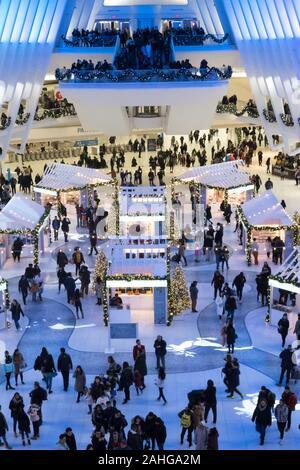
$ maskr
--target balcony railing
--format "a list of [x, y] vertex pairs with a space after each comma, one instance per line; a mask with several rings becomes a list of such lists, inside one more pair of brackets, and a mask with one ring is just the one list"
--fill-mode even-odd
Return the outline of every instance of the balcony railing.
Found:
[[228, 113], [233, 114], [238, 117], [242, 116], [246, 114], [248, 116], [252, 118], [257, 118], [259, 117], [259, 113], [256, 107], [257, 106], [250, 105], [247, 103], [239, 110], [238, 110], [236, 105], [232, 103], [226, 104], [219, 103], [216, 109], [217, 114]]
[[226, 33], [225, 35], [220, 35], [206, 34], [202, 35], [192, 34], [179, 34], [173, 32], [172, 34], [174, 46], [184, 46], [205, 45], [222, 44], [226, 42], [229, 43], [228, 39], [230, 34]]
[[292, 127], [294, 126], [294, 122], [293, 118], [291, 114], [286, 114], [282, 113], [281, 112], [280, 117], [284, 125], [288, 127]]
[[202, 69], [193, 68], [191, 69], [170, 69], [132, 70], [113, 70], [109, 71], [91, 70], [85, 70], [57, 69], [55, 73], [56, 79], [60, 81], [67, 81], [76, 83], [81, 82], [115, 83], [152, 82], [185, 82], [226, 80], [230, 78], [232, 74], [232, 69], [230, 65], [222, 70], [215, 67]]
[[271, 123], [277, 122], [276, 116], [274, 112], [274, 111], [266, 109], [263, 109], [263, 114], [266, 120]]
[[77, 114], [73, 104], [69, 103], [68, 106], [63, 107], [48, 109], [38, 109], [35, 114], [34, 119], [36, 121], [41, 121], [47, 119], [57, 119], [62, 117], [73, 116], [77, 116]]
[[91, 37], [82, 36], [78, 37], [72, 37], [72, 39], [68, 39], [63, 34], [61, 37], [64, 45], [68, 47], [114, 47], [116, 43], [118, 36], [117, 34], [104, 34], [100, 35], [96, 35]]

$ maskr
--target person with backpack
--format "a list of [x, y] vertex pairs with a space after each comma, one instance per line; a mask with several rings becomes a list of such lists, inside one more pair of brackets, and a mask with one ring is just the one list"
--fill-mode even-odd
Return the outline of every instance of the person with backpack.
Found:
[[260, 391], [258, 395], [258, 399], [257, 404], [263, 399], [267, 401], [269, 407], [270, 407], [273, 411], [276, 400], [276, 396], [275, 393], [274, 393], [266, 387], [264, 386], [262, 386]]
[[180, 442], [182, 446], [184, 438], [184, 437], [187, 431], [188, 434], [187, 439], [190, 448], [192, 445], [192, 435], [194, 428], [194, 424], [193, 413], [190, 407], [188, 405], [186, 408], [181, 411], [178, 415], [180, 419], [180, 423], [182, 428], [180, 438]]
[[252, 418], [252, 422], [255, 422], [257, 431], [260, 435], [260, 446], [264, 445], [265, 435], [267, 427], [271, 427], [272, 421], [271, 409], [270, 407], [265, 399], [261, 399], [258, 403], [254, 411]]
[[282, 348], [284, 348], [287, 335], [288, 335], [289, 326], [289, 322], [288, 318], [287, 313], [284, 313], [282, 317], [278, 322], [278, 332], [281, 336], [282, 340]]
[[205, 406], [204, 419], [206, 424], [207, 422], [208, 415], [210, 410], [212, 410], [213, 418], [213, 424], [216, 424], [217, 418], [217, 405], [216, 392], [216, 388], [213, 381], [208, 379], [207, 383], [207, 387], [204, 393], [205, 393]]
[[123, 404], [126, 404], [130, 399], [130, 387], [133, 383], [134, 382], [134, 378], [132, 370], [128, 363], [129, 362], [123, 362], [122, 373], [121, 371], [120, 381], [120, 385], [124, 390], [125, 398], [124, 396]]
[[286, 431], [289, 431], [291, 426], [291, 422], [292, 412], [296, 410], [295, 409], [297, 404], [297, 398], [296, 394], [292, 391], [291, 391], [289, 386], [287, 385], [282, 395], [282, 399], [285, 404], [287, 405], [288, 409], [288, 413]]
[[284, 435], [284, 433], [288, 417], [288, 407], [285, 403], [283, 399], [280, 399], [279, 403], [275, 408], [275, 415], [277, 422], [277, 426], [280, 433], [280, 439], [279, 443], [281, 446]]
[[73, 252], [72, 257], [73, 262], [75, 265], [75, 274], [76, 276], [79, 275], [81, 265], [86, 262], [85, 261], [83, 255], [79, 247], [76, 247]]
[[224, 305], [225, 310], [227, 313], [227, 320], [231, 320], [232, 321], [234, 317], [234, 313], [237, 308], [237, 306], [235, 298], [233, 295], [229, 295], [226, 300], [225, 303], [225, 307]]

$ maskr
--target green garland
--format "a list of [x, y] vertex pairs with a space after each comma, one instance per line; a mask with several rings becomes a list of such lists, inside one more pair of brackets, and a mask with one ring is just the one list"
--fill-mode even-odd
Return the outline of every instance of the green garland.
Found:
[[283, 284], [291, 284], [297, 287], [300, 287], [300, 281], [298, 279], [292, 280], [285, 279], [278, 274], [276, 275], [271, 275], [270, 274], [269, 279], [272, 279], [278, 281]]
[[114, 275], [110, 275], [105, 277], [105, 280], [108, 281], [119, 280], [123, 280], [129, 282], [136, 280], [166, 280], [168, 276], [153, 276], [150, 274], [116, 274]]

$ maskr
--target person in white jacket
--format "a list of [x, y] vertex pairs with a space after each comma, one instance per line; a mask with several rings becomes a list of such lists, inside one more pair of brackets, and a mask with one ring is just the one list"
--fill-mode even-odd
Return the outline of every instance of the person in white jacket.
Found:
[[218, 295], [217, 296], [215, 300], [217, 314], [219, 319], [221, 320], [222, 316], [224, 312], [224, 301], [222, 296]]
[[208, 429], [203, 422], [200, 421], [195, 429], [194, 435], [195, 443], [195, 450], [199, 450], [198, 451], [207, 449]]

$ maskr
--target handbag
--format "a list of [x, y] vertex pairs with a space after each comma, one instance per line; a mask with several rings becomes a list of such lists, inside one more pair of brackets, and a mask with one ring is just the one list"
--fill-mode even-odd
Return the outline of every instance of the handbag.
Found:
[[58, 375], [56, 371], [53, 371], [52, 374], [52, 378], [56, 377]]

